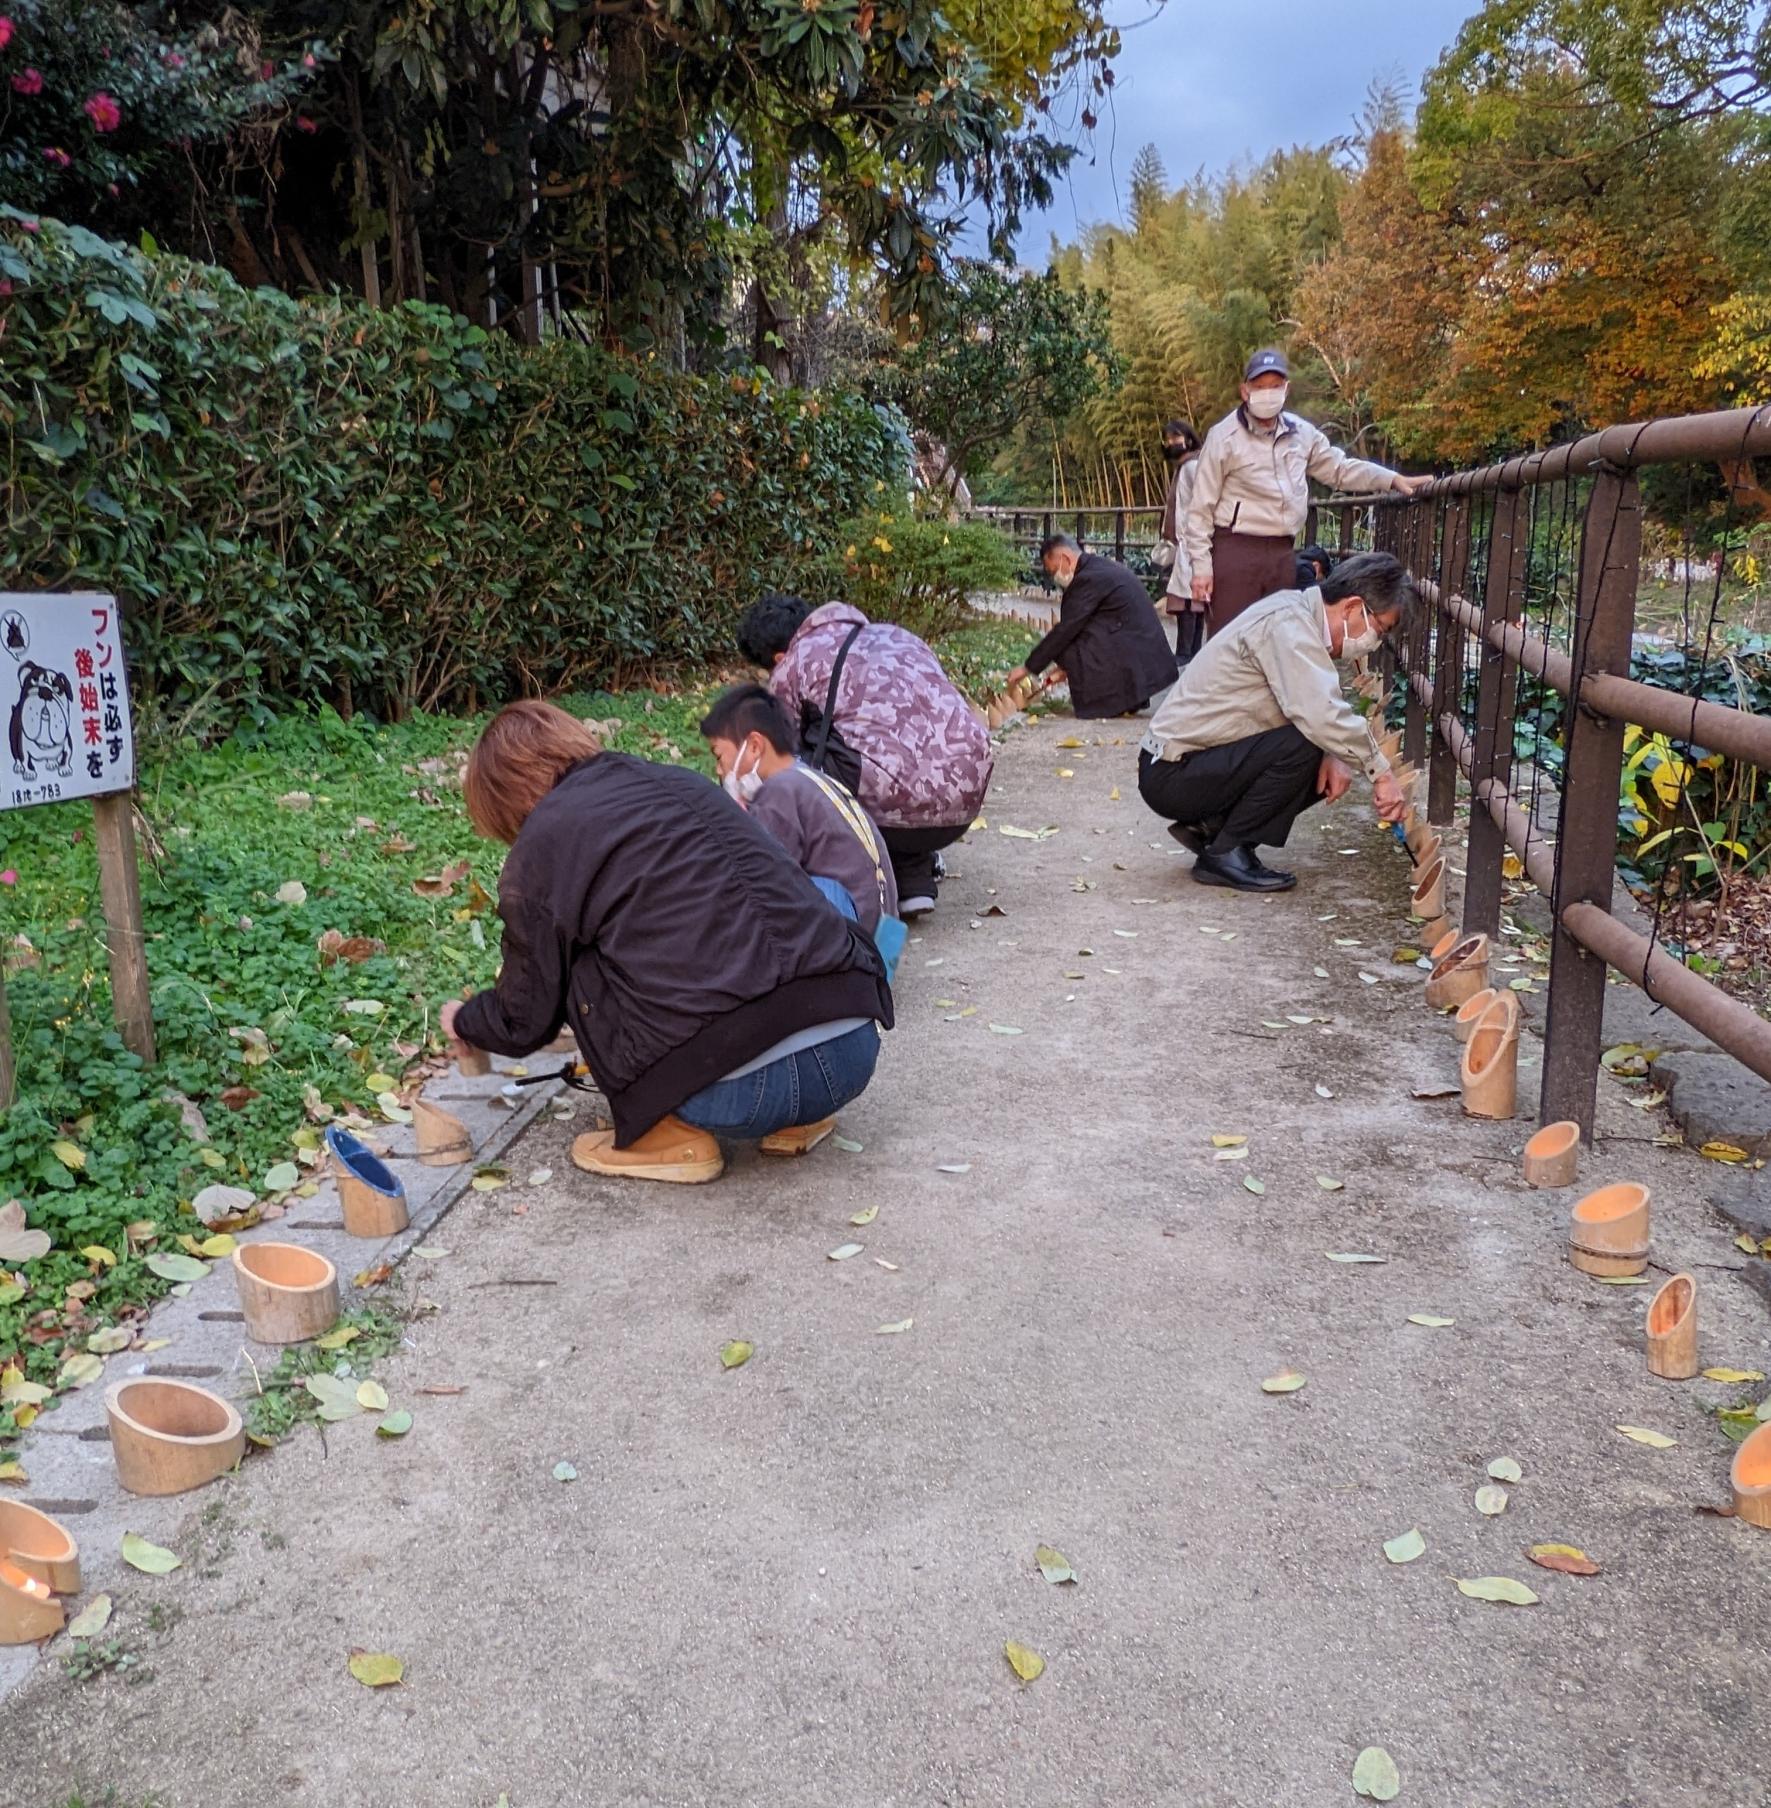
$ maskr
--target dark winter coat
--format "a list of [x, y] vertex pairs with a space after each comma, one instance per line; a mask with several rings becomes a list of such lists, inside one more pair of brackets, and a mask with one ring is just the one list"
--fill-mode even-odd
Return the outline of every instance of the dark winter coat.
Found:
[[626, 1146], [694, 1094], [801, 1029], [861, 1016], [891, 1027], [893, 1006], [881, 959], [869, 937], [830, 905], [775, 840], [715, 785], [684, 769], [605, 752], [573, 765], [528, 817], [508, 855], [499, 884], [503, 964], [496, 986], [463, 1004], [455, 1031], [472, 1046], [515, 1056], [540, 1048], [569, 1021], [595, 1082], [609, 1099], [619, 1144]]
[[1139, 709], [1158, 691], [1175, 682], [1175, 664], [1155, 608], [1143, 584], [1128, 569], [1106, 558], [1084, 553], [1062, 598], [1059, 621], [1027, 657], [1027, 669], [1034, 674], [1055, 663], [1066, 672], [1074, 715], [1084, 718], [1108, 718]]

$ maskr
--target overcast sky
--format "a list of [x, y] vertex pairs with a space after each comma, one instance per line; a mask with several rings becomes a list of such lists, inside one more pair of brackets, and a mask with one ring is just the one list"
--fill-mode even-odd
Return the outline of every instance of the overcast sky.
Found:
[[[1125, 36], [1115, 84], [1093, 137], [1062, 180], [1052, 209], [1029, 220], [1018, 242], [1019, 258], [1029, 266], [1044, 267], [1050, 232], [1071, 241], [1086, 224], [1124, 220], [1131, 162], [1144, 143], [1156, 144], [1174, 186], [1201, 170], [1214, 174], [1288, 146], [1320, 144], [1351, 131], [1373, 78], [1397, 77], [1412, 108], [1422, 78], [1479, 0], [1172, 0], [1157, 10], [1146, 0], [1116, 0], [1108, 11]], [[1065, 100], [1054, 119], [1061, 134], [1073, 136], [1075, 104]]]

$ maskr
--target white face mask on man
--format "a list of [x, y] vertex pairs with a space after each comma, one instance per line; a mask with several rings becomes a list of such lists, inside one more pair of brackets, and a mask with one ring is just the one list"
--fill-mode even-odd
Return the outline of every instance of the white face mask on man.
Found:
[[1362, 603], [1358, 614], [1363, 626], [1356, 635], [1353, 631], [1351, 614], [1344, 619], [1342, 631], [1343, 637], [1338, 659], [1349, 659], [1368, 655], [1378, 650], [1383, 644], [1383, 635], [1373, 622]]
[[1278, 417], [1283, 410], [1288, 396], [1288, 384], [1262, 386], [1251, 389], [1246, 405], [1253, 418], [1268, 422]]
[[731, 765], [722, 779], [723, 789], [742, 807], [747, 807], [762, 787], [765, 779], [760, 769], [761, 757], [756, 756], [748, 770], [740, 771], [744, 755], [744, 743], [740, 745]]

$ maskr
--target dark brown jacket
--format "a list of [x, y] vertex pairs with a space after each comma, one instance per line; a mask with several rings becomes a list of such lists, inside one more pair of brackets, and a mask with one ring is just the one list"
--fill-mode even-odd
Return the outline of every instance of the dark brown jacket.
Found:
[[495, 988], [469, 999], [457, 1017], [457, 1031], [470, 1045], [518, 1056], [545, 1045], [568, 1020], [596, 1082], [610, 1101], [619, 1144], [627, 1145], [692, 1095], [798, 1030], [845, 1018], [870, 1017], [890, 1028], [893, 1007], [881, 960], [869, 937], [830, 906], [792, 859], [717, 786], [684, 769], [608, 752], [574, 765], [531, 813], [506, 859], [499, 885], [503, 966]]

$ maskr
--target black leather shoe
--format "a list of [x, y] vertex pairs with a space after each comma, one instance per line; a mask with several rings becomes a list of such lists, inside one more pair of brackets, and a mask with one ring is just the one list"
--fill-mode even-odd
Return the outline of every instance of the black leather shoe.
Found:
[[1297, 883], [1294, 876], [1274, 873], [1258, 864], [1245, 846], [1221, 852], [1206, 851], [1197, 856], [1193, 869], [1193, 877], [1200, 883], [1251, 892], [1274, 892], [1292, 888]]
[[1295, 885], [1296, 881], [1294, 874], [1269, 867], [1259, 859], [1257, 848], [1246, 845], [1241, 851], [1247, 856], [1249, 866], [1257, 874], [1283, 881], [1289, 886]]
[[1203, 854], [1208, 838], [1202, 826], [1173, 821], [1168, 826], [1168, 832], [1178, 843], [1196, 856]]

